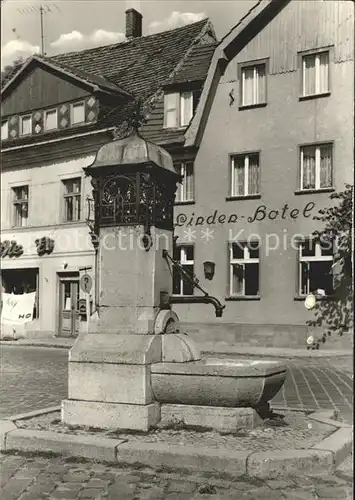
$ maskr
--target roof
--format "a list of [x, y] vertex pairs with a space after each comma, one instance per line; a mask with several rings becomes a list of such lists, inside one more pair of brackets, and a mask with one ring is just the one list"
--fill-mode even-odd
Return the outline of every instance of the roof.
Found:
[[208, 114], [216, 92], [223, 70], [226, 66], [247, 43], [269, 23], [291, 0], [257, 0], [251, 8], [228, 33], [224, 36], [215, 49], [209, 68], [198, 108], [184, 135], [185, 139], [185, 147], [197, 146], [201, 143], [203, 132], [207, 122]]
[[[161, 90], [166, 82], [199, 81], [204, 81], [216, 43], [206, 43], [205, 33], [211, 33], [211, 37], [207, 37], [208, 40], [215, 40], [214, 30], [208, 18], [179, 28], [118, 43], [75, 52], [65, 53], [48, 58], [34, 56], [38, 64], [47, 64], [90, 84], [111, 93], [123, 93], [143, 101], [149, 108], [149, 112], [154, 114], [154, 105], [158, 106], [161, 116]], [[130, 103], [122, 105], [122, 100], [121, 104], [108, 110], [104, 115], [99, 117], [99, 123], [85, 127], [85, 132], [95, 129], [119, 126], [129, 115], [132, 107]], [[74, 130], [48, 132], [45, 136], [20, 138], [5, 146], [12, 147], [76, 134]], [[169, 131], [167, 136], [173, 140], [176, 135], [183, 141], [183, 131]], [[17, 79], [29, 62], [26, 62], [12, 80]], [[154, 137], [162, 133], [163, 124], [160, 116], [159, 132], [154, 133]], [[6, 87], [12, 84], [8, 81]]]

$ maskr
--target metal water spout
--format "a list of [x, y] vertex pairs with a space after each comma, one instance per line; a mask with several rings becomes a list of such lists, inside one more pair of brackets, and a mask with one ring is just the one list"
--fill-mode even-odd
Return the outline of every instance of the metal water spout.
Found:
[[222, 317], [223, 311], [225, 307], [217, 298], [209, 295], [199, 284], [198, 280], [195, 276], [191, 277], [183, 268], [178, 261], [176, 261], [168, 254], [167, 250], [163, 250], [163, 256], [166, 260], [179, 268], [181, 272], [187, 280], [191, 282], [193, 286], [203, 292], [204, 295], [200, 296], [174, 296], [169, 298], [170, 304], [185, 303], [199, 303], [212, 304], [215, 308], [215, 313], [218, 318]]

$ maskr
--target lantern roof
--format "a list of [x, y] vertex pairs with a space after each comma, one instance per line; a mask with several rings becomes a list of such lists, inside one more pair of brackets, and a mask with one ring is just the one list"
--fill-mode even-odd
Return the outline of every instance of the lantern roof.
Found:
[[95, 159], [93, 163], [85, 169], [90, 172], [94, 169], [117, 166], [119, 167], [128, 166], [153, 165], [164, 170], [177, 175], [173, 163], [171, 155], [163, 148], [141, 137], [135, 129], [129, 136], [122, 139], [115, 139], [101, 147], [98, 151]]

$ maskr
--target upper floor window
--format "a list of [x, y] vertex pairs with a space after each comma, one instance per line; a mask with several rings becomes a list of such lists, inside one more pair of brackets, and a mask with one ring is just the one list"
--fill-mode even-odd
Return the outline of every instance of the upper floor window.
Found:
[[186, 202], [194, 200], [194, 166], [193, 162], [185, 162], [187, 163], [182, 163], [178, 165], [178, 171], [181, 176], [181, 181], [178, 185], [176, 196], [176, 202]]
[[64, 190], [64, 222], [71, 222], [80, 220], [81, 214], [81, 178], [75, 178], [71, 179], [63, 180]]
[[327, 93], [329, 92], [329, 51], [321, 52], [302, 56], [302, 96], [309, 96]]
[[261, 63], [263, 64], [249, 65], [241, 68], [241, 106], [252, 106], [266, 103], [266, 63]]
[[237, 155], [231, 156], [231, 196], [245, 196], [259, 194], [260, 188], [260, 176], [259, 153], [248, 153], [250, 154]]
[[45, 112], [44, 128], [47, 132], [49, 130], [53, 130], [58, 128], [58, 124], [57, 111], [56, 109], [52, 110], [46, 111]]
[[300, 190], [317, 190], [332, 187], [332, 180], [333, 176], [332, 172], [333, 168], [333, 161], [332, 144], [324, 144], [320, 145], [312, 145], [301, 147], [300, 163], [301, 161], [300, 170]]
[[187, 278], [189, 277], [193, 278], [194, 274], [194, 247], [191, 245], [182, 245], [180, 246], [176, 246], [174, 250], [174, 259], [182, 265], [183, 271], [178, 267], [174, 265], [173, 272], [173, 294], [180, 295], [193, 295], [194, 291], [194, 288], [191, 281]]
[[333, 292], [333, 276], [332, 272], [333, 260], [333, 244], [329, 241], [307, 240], [299, 244], [299, 295], [303, 296], [315, 292], [319, 289], [324, 290], [326, 295], [331, 295]]
[[200, 91], [188, 91], [190, 92], [174, 93], [166, 93], [164, 96], [164, 128], [176, 128], [188, 126], [192, 118], [197, 106], [201, 93]]
[[71, 105], [71, 124], [77, 124], [84, 123], [85, 121], [85, 107], [84, 102], [79, 102], [81, 103], [76, 103]]
[[229, 285], [230, 289], [230, 296], [259, 296], [259, 241], [237, 242], [230, 243], [229, 252], [230, 250], [230, 281]]
[[3, 121], [1, 125], [1, 140], [5, 140], [8, 139], [8, 121], [6, 120], [7, 121]]
[[32, 115], [26, 115], [20, 117], [20, 136], [29, 135], [32, 133]]
[[13, 225], [16, 227], [23, 227], [27, 226], [28, 222], [28, 185], [21, 186], [12, 188], [13, 194]]

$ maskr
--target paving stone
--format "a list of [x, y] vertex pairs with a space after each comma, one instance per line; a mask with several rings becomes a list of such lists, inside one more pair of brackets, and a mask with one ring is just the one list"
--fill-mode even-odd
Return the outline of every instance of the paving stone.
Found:
[[107, 500], [133, 500], [134, 496], [135, 496], [136, 486], [135, 484], [128, 484], [127, 482], [119, 481], [109, 487], [108, 491]]
[[81, 490], [80, 490], [78, 494], [78, 498], [81, 499], [94, 499], [101, 498], [101, 495], [104, 491], [104, 489], [98, 488], [85, 488]]
[[4, 487], [1, 492], [1, 500], [17, 500], [19, 496], [23, 493], [32, 481], [32, 479], [17, 479], [11, 478]]
[[126, 474], [122, 474], [116, 477], [116, 481], [117, 483], [121, 481], [125, 482], [129, 484], [133, 483], [137, 483], [140, 481], [140, 477], [138, 475]]
[[243, 492], [241, 496], [242, 500], [259, 500], [263, 499], [268, 500], [283, 500], [284, 496], [283, 498], [282, 492], [277, 490], [273, 490], [266, 486], [265, 486], [258, 488], [254, 488], [248, 491]]
[[51, 493], [51, 494], [50, 498], [54, 500], [75, 500], [77, 499], [78, 491], [66, 489], [58, 489]]
[[107, 480], [103, 480], [95, 477], [93, 477], [87, 482], [86, 487], [89, 488], [102, 488], [104, 489], [108, 487], [110, 483], [111, 482]]
[[191, 493], [195, 492], [197, 488], [197, 484], [195, 483], [186, 482], [180, 481], [172, 481], [168, 486], [168, 492], [180, 492]]
[[344, 499], [349, 498], [350, 494], [349, 489], [345, 487], [336, 487], [328, 486], [326, 487], [322, 486], [324, 487], [317, 487], [316, 490], [317, 495], [321, 498], [328, 499]]
[[287, 490], [283, 491], [283, 493], [286, 498], [286, 500], [316, 500], [317, 498], [313, 492], [297, 489], [295, 490]]
[[274, 490], [283, 490], [292, 486], [294, 486], [295, 483], [291, 480], [285, 480], [281, 479], [279, 480], [269, 480], [267, 481], [267, 485]]
[[156, 486], [154, 486], [150, 488], [141, 492], [139, 496], [139, 500], [165, 500], [165, 496], [164, 489]]
[[82, 483], [88, 481], [90, 478], [90, 474], [87, 473], [82, 471], [69, 471], [63, 476], [63, 481], [68, 482], [77, 482]]
[[[165, 500], [191, 500], [191, 495], [189, 493], [181, 492], [171, 492], [166, 495]], [[203, 500], [207, 500], [205, 495]], [[195, 496], [192, 498], [195, 499]], [[207, 499], [210, 500], [210, 497]]]

